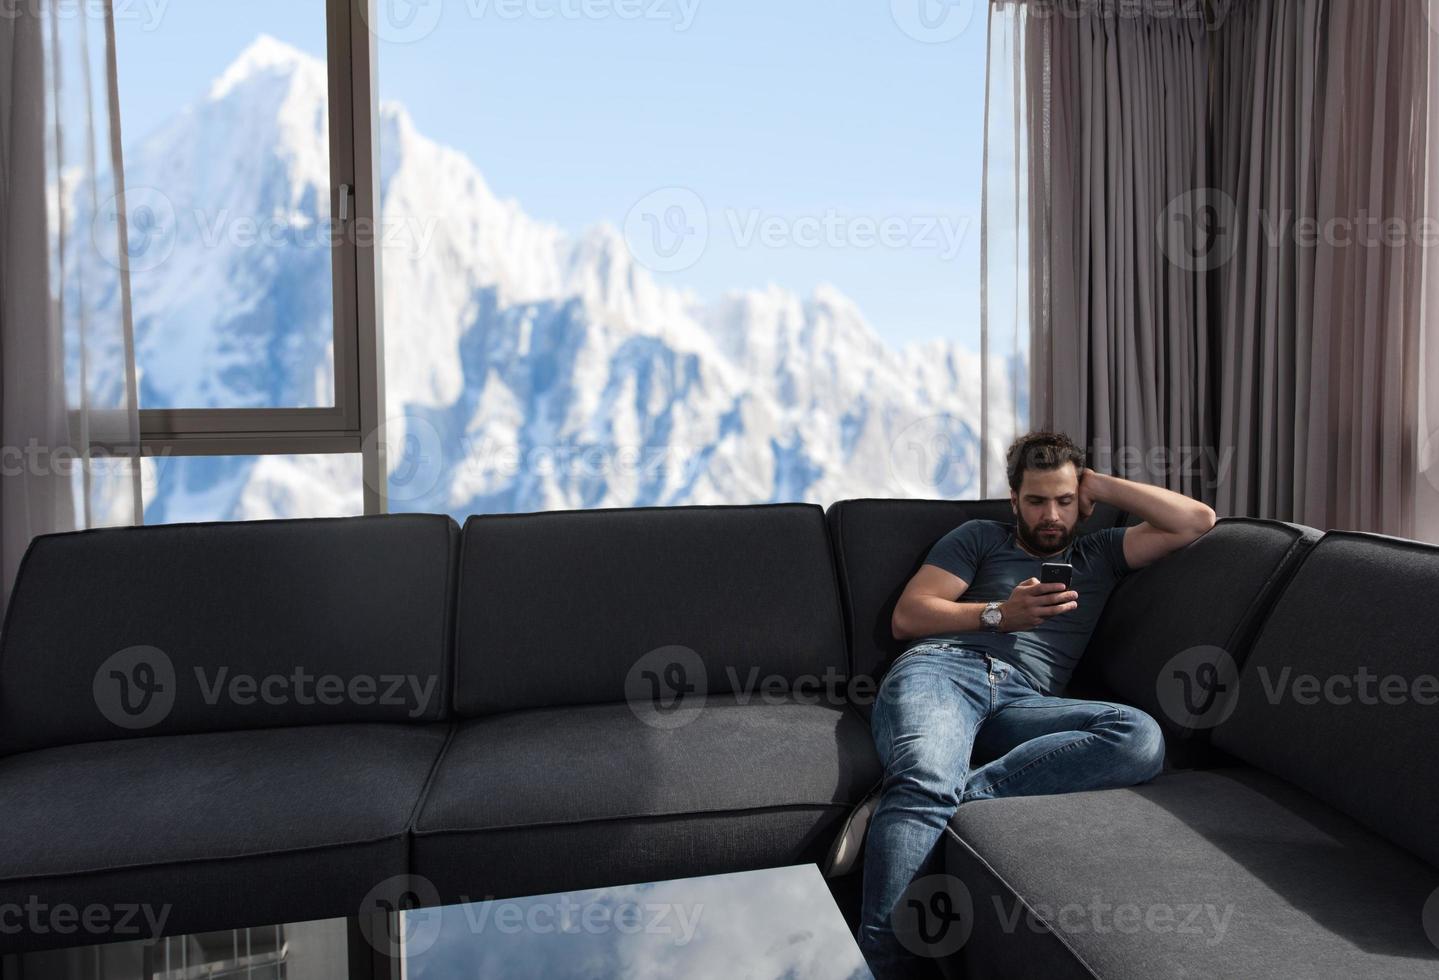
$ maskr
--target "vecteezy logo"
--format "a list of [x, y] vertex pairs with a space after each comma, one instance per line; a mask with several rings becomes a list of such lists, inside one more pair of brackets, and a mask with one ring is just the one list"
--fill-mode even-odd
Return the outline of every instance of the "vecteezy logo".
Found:
[[974, 458], [979, 446], [978, 438], [967, 421], [953, 415], [942, 414], [925, 417], [906, 426], [892, 442], [890, 448], [890, 467], [893, 478], [911, 496], [931, 497], [935, 496], [958, 497], [973, 490], [976, 476]]
[[681, 187], [669, 187], [657, 190], [640, 199], [629, 209], [624, 224], [624, 236], [627, 247], [635, 261], [655, 272], [677, 272], [694, 266], [704, 254], [708, 242], [709, 228], [708, 212], [703, 200], [695, 191]]
[[387, 420], [375, 429], [364, 441], [364, 450], [369, 453], [378, 447], [384, 448], [387, 467], [385, 477], [389, 500], [411, 505], [430, 494], [440, 484], [445, 468], [445, 455], [441, 434], [427, 419], [412, 415]]
[[1157, 232], [1161, 252], [1175, 265], [1187, 271], [1209, 271], [1222, 267], [1234, 257], [1239, 241], [1236, 204], [1228, 194], [1215, 188], [1204, 188], [1184, 193], [1171, 200], [1160, 216]]
[[176, 677], [173, 663], [163, 651], [151, 646], [133, 646], [120, 651], [105, 660], [95, 674], [92, 683], [92, 693], [96, 704], [104, 717], [116, 726], [129, 730], [150, 728], [164, 720], [172, 710], [176, 696]]
[[1425, 443], [1421, 448], [1419, 459], [1419, 468], [1432, 488], [1439, 493], [1439, 430], [1434, 430], [1429, 436]]
[[1439, 33], [1439, 0], [1421, 0], [1421, 8], [1430, 30]]
[[1422, 910], [1422, 924], [1426, 935], [1432, 945], [1439, 949], [1439, 887], [1430, 894]]
[[429, 949], [439, 937], [442, 922], [441, 902], [437, 887], [428, 878], [416, 875], [397, 875], [386, 879], [371, 889], [362, 900], [357, 918], [361, 934], [373, 949], [393, 959], [416, 955]]
[[442, 0], [374, 0], [373, 4], [360, 2], [360, 11], [371, 33], [381, 41], [398, 44], [414, 43], [430, 35], [437, 27], [441, 18], [443, 5]]
[[955, 875], [935, 874], [914, 880], [902, 893], [891, 914], [891, 924], [900, 943], [913, 954], [934, 958], [948, 957], [959, 950], [969, 938], [973, 927], [973, 899], [967, 887]]
[[124, 267], [133, 273], [155, 269], [167, 260], [175, 248], [177, 220], [173, 204], [165, 194], [152, 187], [138, 186], [129, 188], [122, 194], [113, 195], [102, 203], [94, 216], [91, 227], [92, 240], [100, 257], [114, 268]]
[[1233, 712], [1238, 700], [1238, 668], [1233, 658], [1222, 647], [1201, 645], [1186, 649], [1170, 659], [1161, 670], [1156, 682], [1156, 692], [1161, 709], [1172, 722], [1190, 729], [1207, 729], [1219, 725]]
[[668, 729], [682, 727], [694, 719], [703, 707], [707, 696], [707, 670], [701, 657], [692, 649], [678, 644], [652, 650], [638, 659], [627, 673], [625, 684], [626, 701], [639, 720], [654, 727]]
[[1243, 0], [1213, 0], [1200, 6], [1198, 0], [1189, 0], [1190, 8], [1194, 15], [1203, 18], [1207, 31], [1216, 32], [1222, 30], [1227, 22], [1233, 7]]
[[944, 43], [956, 39], [967, 30], [973, 19], [976, 0], [891, 0], [891, 14], [896, 25], [909, 37], [925, 43]]

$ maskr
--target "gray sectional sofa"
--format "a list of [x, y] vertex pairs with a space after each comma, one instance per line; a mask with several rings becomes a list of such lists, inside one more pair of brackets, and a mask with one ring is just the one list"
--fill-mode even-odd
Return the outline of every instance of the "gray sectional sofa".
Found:
[[[165, 909], [165, 934], [364, 914], [385, 881], [423, 881], [428, 902], [500, 897], [823, 860], [851, 812], [883, 782], [866, 723], [875, 683], [900, 648], [887, 631], [894, 600], [932, 542], [965, 519], [1007, 517], [1008, 502], [846, 501], [825, 510], [805, 505], [617, 510], [471, 518], [462, 529], [441, 515], [194, 525], [84, 532], [37, 538], [23, 563], [0, 643], [0, 953], [137, 938], [116, 928], [118, 909]], [[1319, 532], [1276, 522], [1225, 520], [1197, 543], [1127, 578], [1112, 596], [1072, 691], [1143, 706], [1166, 727], [1171, 771], [1138, 789], [965, 804], [954, 817], [935, 860], [966, 914], [931, 950], [946, 974], [977, 977], [1434, 976], [1439, 970], [1438, 900], [1439, 706], [1423, 703], [1423, 678], [1439, 672], [1439, 628], [1426, 606], [1439, 591], [1439, 548], [1374, 536]], [[1408, 701], [1368, 704], [1294, 695], [1308, 683], [1361, 671], [1405, 679]], [[830, 883], [853, 922], [860, 871]], [[58, 908], [99, 911], [83, 929], [57, 929]], [[1102, 509], [1085, 529], [1128, 521]]]

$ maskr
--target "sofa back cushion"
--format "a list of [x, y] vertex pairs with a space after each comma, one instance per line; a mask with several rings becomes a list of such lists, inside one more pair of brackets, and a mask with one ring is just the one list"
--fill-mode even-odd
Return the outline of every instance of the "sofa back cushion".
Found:
[[1203, 685], [1212, 678], [1234, 682], [1264, 617], [1288, 578], [1321, 536], [1315, 529], [1274, 521], [1226, 518], [1198, 540], [1149, 566], [1126, 575], [1111, 594], [1077, 670], [1070, 690], [1077, 695], [1105, 697], [1143, 708], [1159, 722], [1171, 740], [1184, 739], [1215, 725], [1224, 706], [1216, 701], [1220, 693]]
[[[854, 676], [872, 679], [870, 691], [907, 644], [893, 639], [891, 620], [896, 603], [908, 581], [921, 566], [931, 547], [948, 532], [969, 520], [982, 519], [1013, 523], [1013, 513], [1009, 500], [957, 501], [862, 499], [837, 502], [828, 509], [827, 517], [839, 572]], [[1107, 505], [1099, 505], [1090, 520], [1081, 525], [1081, 533], [1121, 524], [1122, 514]], [[860, 707], [868, 714], [868, 703]]]
[[1214, 732], [1215, 743], [1235, 756], [1301, 787], [1435, 866], [1439, 866], [1439, 840], [1433, 829], [1439, 806], [1439, 622], [1431, 604], [1439, 592], [1439, 547], [1375, 535], [1331, 531], [1318, 543], [1278, 599], [1244, 667], [1229, 716]]
[[177, 525], [87, 531], [37, 537], [23, 560], [7, 614], [0, 654], [0, 753], [114, 738], [324, 723], [429, 721], [444, 718], [449, 694], [451, 610], [459, 528], [447, 516], [404, 516]]
[[531, 707], [642, 700], [653, 684], [656, 696], [701, 683], [707, 694], [750, 690], [762, 680], [777, 691], [781, 682], [821, 683], [826, 673], [839, 680], [844, 674], [844, 647], [836, 584], [821, 509], [810, 505], [617, 509], [471, 517], [464, 527], [458, 612], [456, 708], [463, 717]]

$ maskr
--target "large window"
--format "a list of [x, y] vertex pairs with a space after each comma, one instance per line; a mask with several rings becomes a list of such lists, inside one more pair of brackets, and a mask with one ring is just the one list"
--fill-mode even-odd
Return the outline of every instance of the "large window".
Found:
[[[166, 461], [176, 476], [152, 481], [146, 511], [158, 520], [202, 510], [208, 480], [221, 518], [354, 505], [355, 467], [315, 465], [315, 453], [365, 452], [365, 507], [467, 513], [582, 507], [978, 495], [980, 203], [986, 32], [983, 5], [869, 4], [816, 8], [756, 0], [550, 1], [213, 4], [176, 0], [158, 25], [120, 23], [121, 76], [131, 185], [157, 192], [132, 234], [154, 235], [154, 260], [134, 269], [136, 342], [146, 434], [157, 451], [220, 455], [212, 465]], [[993, 377], [1024, 377], [1001, 364]]]
[[378, 24], [382, 224], [409, 248], [383, 251], [388, 401], [392, 423], [410, 436], [391, 451], [415, 457], [391, 482], [391, 507], [466, 513], [608, 506], [832, 500], [853, 496], [977, 496], [979, 249], [985, 38], [983, 6], [952, 5], [963, 20], [909, 18], [900, 3], [799, 5], [760, 0], [629, 4], [518, 0], [514, 3], [434, 5]]
[[319, 408], [335, 405], [332, 187], [326, 19], [322, 1], [284, 4], [175, 4], [158, 31], [128, 17], [117, 20], [117, 41], [126, 54], [121, 65], [123, 125], [132, 138], [125, 154], [132, 288], [140, 403], [144, 409]]
[[[354, 18], [346, 0], [296, 0], [222, 4], [183, 0], [172, 4], [117, 6], [116, 27], [127, 187], [124, 199], [141, 427], [147, 448], [146, 518], [151, 521], [354, 513], [363, 509], [360, 459], [367, 412], [374, 415], [378, 395], [372, 300], [367, 301], [365, 230], [356, 220], [365, 162], [355, 154]], [[97, 241], [107, 241], [123, 207], [111, 200], [93, 217]], [[321, 465], [313, 454], [354, 454]]]

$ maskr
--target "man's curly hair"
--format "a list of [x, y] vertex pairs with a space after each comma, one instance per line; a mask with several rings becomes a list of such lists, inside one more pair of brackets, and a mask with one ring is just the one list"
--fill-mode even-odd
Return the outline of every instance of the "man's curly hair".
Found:
[[1038, 431], [1017, 438], [1007, 451], [1007, 474], [1010, 487], [1017, 494], [1022, 484], [1024, 473], [1028, 470], [1048, 471], [1058, 468], [1066, 463], [1073, 463], [1077, 473], [1082, 473], [1085, 467], [1085, 455], [1065, 433]]

